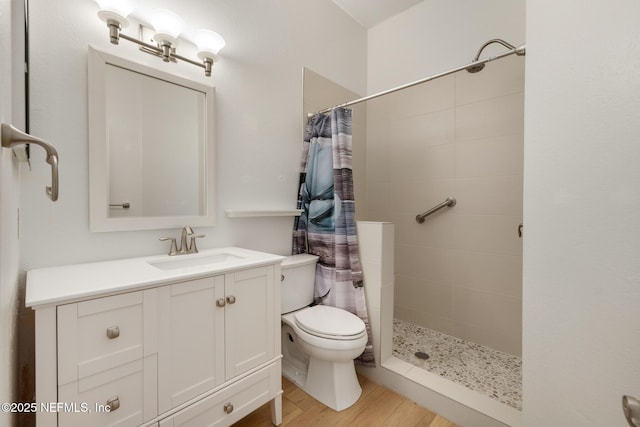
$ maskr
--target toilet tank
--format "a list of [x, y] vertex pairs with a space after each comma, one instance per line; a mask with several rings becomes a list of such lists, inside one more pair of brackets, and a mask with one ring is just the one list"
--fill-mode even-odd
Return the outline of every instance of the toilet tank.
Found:
[[281, 290], [282, 302], [281, 313], [288, 313], [310, 305], [313, 301], [314, 297], [314, 287], [316, 264], [319, 258], [318, 256], [307, 254], [298, 254], [287, 257], [281, 264], [281, 282], [282, 286]]

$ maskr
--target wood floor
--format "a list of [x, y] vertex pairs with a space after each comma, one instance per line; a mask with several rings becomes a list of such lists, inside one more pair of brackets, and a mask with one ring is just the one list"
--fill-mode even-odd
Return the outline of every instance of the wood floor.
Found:
[[[411, 427], [415, 426], [432, 427], [457, 427], [456, 425], [394, 392], [369, 380], [365, 377], [359, 376], [359, 380], [363, 390], [362, 396], [356, 404], [345, 410], [337, 412], [325, 406], [314, 399], [283, 377], [283, 421], [282, 426], [289, 427], [297, 426], [304, 427], [319, 426], [317, 427], [342, 426], [355, 427], [359, 426], [368, 427], [384, 426], [389, 427]], [[270, 405], [266, 404], [232, 426], [235, 427], [272, 427], [271, 420]]]

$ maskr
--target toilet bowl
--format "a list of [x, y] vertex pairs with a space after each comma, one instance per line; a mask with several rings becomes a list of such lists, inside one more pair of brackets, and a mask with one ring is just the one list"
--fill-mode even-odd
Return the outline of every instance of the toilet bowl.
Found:
[[288, 257], [282, 264], [282, 298], [283, 302], [282, 329], [283, 375], [313, 397], [334, 410], [340, 411], [349, 407], [357, 401], [362, 391], [357, 379], [353, 360], [363, 352], [367, 342], [366, 324], [359, 318], [343, 309], [321, 305], [310, 306], [313, 300], [313, 284], [317, 257], [305, 254]]

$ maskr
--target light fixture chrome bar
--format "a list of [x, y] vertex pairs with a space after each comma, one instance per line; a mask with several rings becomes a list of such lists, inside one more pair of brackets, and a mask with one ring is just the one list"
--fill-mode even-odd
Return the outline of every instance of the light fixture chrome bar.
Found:
[[139, 45], [147, 49], [160, 55], [162, 55], [162, 49], [154, 45], [145, 42], [134, 37], [132, 37], [120, 32], [118, 37], [129, 41]]
[[467, 70], [472, 67], [482, 65], [492, 61], [504, 58], [514, 54], [521, 56], [525, 55], [526, 51], [526, 45], [521, 46], [485, 59], [475, 61], [469, 64], [451, 69], [447, 71], [437, 74], [377, 93], [354, 100], [315, 112], [316, 113], [309, 113], [308, 117], [329, 112], [335, 108], [342, 107], [347, 107], [364, 102], [389, 94], [415, 86], [442, 77], [464, 70]]
[[[109, 39], [112, 44], [118, 45], [121, 38], [139, 45], [142, 51], [159, 57], [165, 62], [175, 62], [179, 60], [203, 68], [206, 76], [210, 77], [212, 73], [212, 67], [217, 60], [219, 51], [225, 46], [225, 41], [217, 32], [206, 29], [201, 29], [195, 32], [194, 43], [198, 49], [197, 56], [202, 62], [195, 61], [177, 54], [175, 46], [182, 29], [182, 21], [179, 16], [168, 10], [158, 9], [152, 15], [151, 20], [156, 32], [152, 39], [144, 36], [144, 25], [140, 25], [139, 38], [134, 38], [121, 33], [122, 28], [128, 26], [127, 16], [133, 11], [125, 2], [110, 3], [103, 0], [96, 0], [101, 8], [98, 12], [98, 18], [107, 24], [109, 31]], [[145, 42], [146, 40], [156, 41], [155, 45]]]
[[424, 223], [426, 217], [447, 206], [452, 207], [456, 205], [456, 199], [452, 197], [448, 197], [445, 201], [432, 208], [425, 212], [416, 216], [416, 222], [420, 223], [420, 224]]
[[[145, 52], [153, 54], [160, 57], [164, 57], [165, 55], [162, 48], [158, 47], [122, 33], [120, 33], [119, 37], [137, 44], [144, 48]], [[182, 56], [177, 54], [173, 49], [169, 55], [169, 60], [172, 58], [183, 61], [202, 68], [206, 68], [204, 63], [198, 62]]]
[[205, 73], [205, 76], [210, 77], [214, 60], [211, 58], [206, 57], [200, 62], [195, 61], [178, 54], [175, 52], [175, 48], [169, 44], [160, 46], [152, 45], [134, 37], [129, 36], [121, 32], [121, 25], [115, 21], [109, 21], [108, 25], [110, 32], [110, 39], [112, 44], [119, 44], [119, 39], [123, 39], [134, 43], [140, 46], [140, 50], [146, 53], [162, 58], [164, 62], [176, 62], [179, 60], [186, 62], [204, 69]]

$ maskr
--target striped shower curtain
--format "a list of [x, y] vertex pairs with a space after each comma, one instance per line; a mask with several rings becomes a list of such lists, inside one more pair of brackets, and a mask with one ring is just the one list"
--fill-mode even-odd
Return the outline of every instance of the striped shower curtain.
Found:
[[363, 278], [357, 243], [352, 171], [352, 111], [344, 108], [334, 108], [330, 114], [317, 114], [307, 120], [301, 166], [298, 208], [304, 210], [294, 223], [292, 254], [309, 253], [320, 257], [316, 270], [315, 289], [316, 302], [346, 310], [360, 317], [365, 323], [369, 339], [363, 354], [355, 361], [361, 365], [374, 366], [375, 361], [365, 300]]

